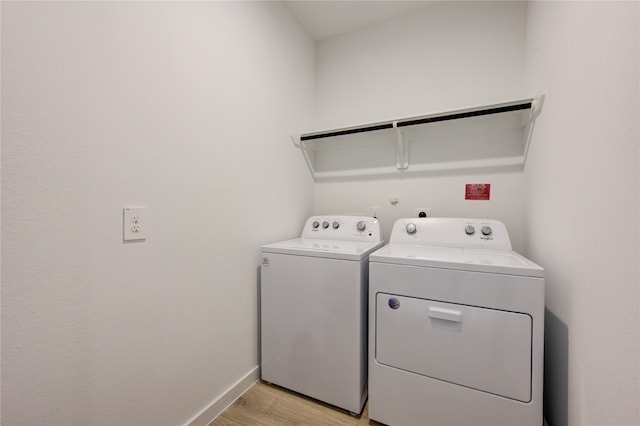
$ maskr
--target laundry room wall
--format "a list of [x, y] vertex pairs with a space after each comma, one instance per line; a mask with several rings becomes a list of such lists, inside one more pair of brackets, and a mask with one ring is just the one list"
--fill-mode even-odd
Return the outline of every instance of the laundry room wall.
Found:
[[[310, 124], [314, 92], [314, 44], [280, 2], [2, 2], [2, 424], [97, 425], [172, 425], [188, 423], [237, 383], [251, 383], [258, 376], [258, 273], [260, 244], [296, 236], [313, 210], [313, 184], [300, 154], [287, 137], [292, 123]], [[123, 243], [123, 210], [125, 206], [147, 206], [147, 241]]]
[[526, 188], [525, 253], [546, 268], [545, 411], [550, 426], [583, 425], [640, 425], [640, 319], [639, 186], [640, 6], [639, 2], [529, 2], [527, 26], [527, 84], [532, 91], [546, 91], [545, 104], [536, 124], [535, 137], [525, 169]]
[[[315, 129], [338, 127], [438, 112], [529, 97], [536, 94], [524, 92], [524, 75], [526, 16], [526, 2], [434, 2], [422, 9], [400, 17], [319, 42], [317, 46], [317, 96]], [[370, 207], [379, 207], [378, 214], [387, 240], [395, 219], [414, 215], [416, 207], [432, 208], [432, 216], [483, 217], [503, 220], [508, 228], [515, 249], [522, 249], [523, 195], [522, 171], [476, 170], [472, 171], [451, 170], [415, 176], [400, 173], [387, 177], [322, 181], [316, 184], [316, 213], [371, 214]], [[491, 183], [491, 201], [464, 201], [466, 183]], [[399, 203], [394, 206], [390, 202], [390, 197], [398, 197]]]

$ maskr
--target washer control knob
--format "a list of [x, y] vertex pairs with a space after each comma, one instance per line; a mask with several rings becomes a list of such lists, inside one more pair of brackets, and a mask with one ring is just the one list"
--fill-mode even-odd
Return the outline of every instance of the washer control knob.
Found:
[[488, 236], [492, 234], [492, 230], [491, 227], [487, 226], [483, 226], [481, 230], [482, 234], [486, 236]]
[[364, 231], [366, 228], [366, 223], [363, 221], [359, 221], [356, 226], [358, 231]]
[[468, 235], [473, 235], [475, 232], [475, 228], [471, 225], [467, 225], [465, 228], [465, 233]]
[[340, 225], [339, 222], [335, 221], [334, 221], [332, 225], [333, 229], [338, 229]]
[[314, 221], [312, 224], [312, 228], [315, 229], [319, 228], [320, 225], [318, 221]]
[[408, 234], [415, 234], [417, 230], [416, 225], [413, 223], [408, 223], [406, 226], [406, 230]]
[[327, 229], [329, 227], [329, 223], [328, 221], [324, 221], [322, 224], [323, 229]]

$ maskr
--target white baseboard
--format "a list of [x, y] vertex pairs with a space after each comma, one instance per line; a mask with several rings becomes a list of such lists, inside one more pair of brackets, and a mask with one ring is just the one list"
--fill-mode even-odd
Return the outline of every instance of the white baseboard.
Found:
[[200, 413], [196, 415], [183, 426], [206, 426], [220, 414], [256, 382], [260, 379], [260, 369], [258, 365], [242, 378], [230, 387], [221, 395], [211, 402], [209, 406], [204, 408]]

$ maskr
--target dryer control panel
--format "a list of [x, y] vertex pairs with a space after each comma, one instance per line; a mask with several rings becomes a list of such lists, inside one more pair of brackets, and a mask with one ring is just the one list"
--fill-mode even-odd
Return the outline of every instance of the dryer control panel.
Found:
[[336, 240], [351, 240], [377, 242], [382, 241], [380, 226], [378, 219], [366, 216], [337, 216], [320, 215], [310, 217], [305, 224], [301, 237], [304, 238], [314, 238]]
[[393, 227], [389, 243], [446, 247], [491, 249], [496, 250], [512, 250], [509, 236], [505, 225], [500, 221], [488, 219], [456, 218], [405, 218], [397, 220]]

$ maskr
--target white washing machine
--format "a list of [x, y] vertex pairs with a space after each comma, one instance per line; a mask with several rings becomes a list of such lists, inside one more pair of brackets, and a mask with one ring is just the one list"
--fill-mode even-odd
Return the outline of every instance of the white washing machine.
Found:
[[370, 253], [383, 245], [379, 222], [376, 218], [355, 216], [315, 216], [308, 219], [300, 238], [263, 246], [261, 273], [261, 376], [263, 380], [289, 389], [354, 413], [361, 413], [367, 396], [367, 337], [368, 259]]
[[543, 374], [544, 272], [542, 268], [513, 251], [506, 228], [501, 222], [493, 220], [450, 218], [428, 218], [424, 219], [400, 219], [394, 225], [389, 244], [370, 255], [369, 342], [369, 417], [381, 423], [406, 426], [443, 425], [530, 425], [541, 426], [543, 422]]

